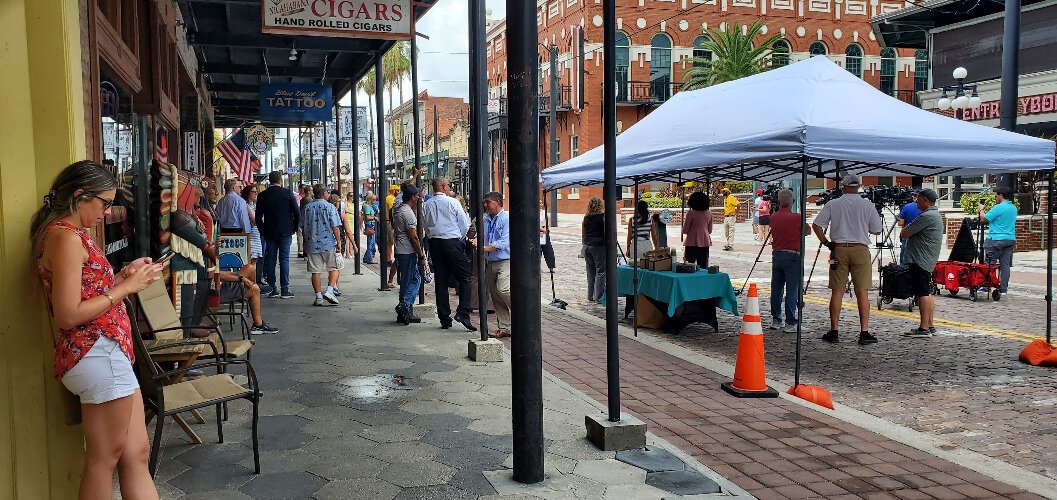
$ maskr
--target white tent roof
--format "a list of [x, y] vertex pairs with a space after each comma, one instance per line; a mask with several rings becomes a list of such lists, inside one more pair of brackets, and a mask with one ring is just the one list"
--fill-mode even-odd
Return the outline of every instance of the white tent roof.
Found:
[[[872, 175], [968, 175], [1054, 168], [1055, 142], [965, 122], [921, 109], [892, 98], [822, 56], [746, 78], [695, 91], [680, 92], [616, 138], [617, 175], [621, 182], [664, 180], [688, 180], [708, 176], [714, 179], [750, 179], [768, 181], [800, 177], [802, 159], [809, 160], [809, 177], [833, 172], [833, 160], [842, 160], [840, 171]], [[545, 189], [603, 182], [603, 145], [542, 172]]]

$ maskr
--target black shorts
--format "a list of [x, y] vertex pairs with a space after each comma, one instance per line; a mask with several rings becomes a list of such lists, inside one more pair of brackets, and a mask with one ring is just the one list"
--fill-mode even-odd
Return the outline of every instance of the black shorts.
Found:
[[930, 295], [932, 291], [933, 277], [931, 272], [926, 270], [913, 263], [908, 264], [909, 269], [908, 278], [910, 282], [910, 289], [914, 296], [918, 297], [922, 297]]

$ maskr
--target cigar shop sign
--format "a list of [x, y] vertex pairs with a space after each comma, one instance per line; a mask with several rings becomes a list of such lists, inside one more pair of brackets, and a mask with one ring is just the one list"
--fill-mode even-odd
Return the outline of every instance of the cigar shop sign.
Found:
[[410, 39], [413, 33], [413, 23], [412, 0], [262, 0], [262, 32], [267, 33], [361, 38]]

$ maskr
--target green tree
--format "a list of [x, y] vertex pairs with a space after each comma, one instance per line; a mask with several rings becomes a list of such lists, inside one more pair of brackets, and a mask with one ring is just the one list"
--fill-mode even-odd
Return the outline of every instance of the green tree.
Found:
[[[393, 90], [397, 88], [402, 100], [402, 85], [404, 77], [410, 72], [410, 43], [406, 41], [397, 41], [382, 58], [383, 81], [388, 93], [389, 101], [390, 120], [393, 120], [392, 112], [394, 108], [393, 101]], [[402, 150], [401, 146], [402, 138], [393, 133], [390, 143], [392, 147], [393, 161], [397, 160], [397, 152]], [[391, 121], [390, 130], [395, 133], [399, 129]]]
[[705, 31], [710, 40], [703, 43], [701, 48], [710, 51], [713, 55], [713, 59], [709, 60], [697, 58], [693, 59], [694, 66], [684, 74], [682, 90], [695, 90], [761, 73], [772, 68], [771, 61], [772, 46], [782, 35], [773, 35], [757, 45], [753, 41], [762, 36], [763, 24], [757, 21], [745, 28], [741, 25], [728, 26], [726, 31], [711, 29]]

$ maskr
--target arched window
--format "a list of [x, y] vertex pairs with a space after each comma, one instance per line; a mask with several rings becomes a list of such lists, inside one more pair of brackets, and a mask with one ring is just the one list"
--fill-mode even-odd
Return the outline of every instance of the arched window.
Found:
[[616, 79], [618, 83], [618, 87], [616, 99], [619, 101], [628, 101], [628, 88], [630, 61], [630, 41], [626, 33], [622, 31], [617, 31], [615, 35], [616, 71]]
[[809, 53], [812, 57], [819, 55], [827, 55], [828, 50], [824, 42], [820, 41], [816, 41], [811, 43], [809, 47]]
[[704, 61], [708, 61], [712, 60], [713, 55], [711, 51], [705, 48], [705, 43], [711, 41], [710, 37], [706, 35], [701, 35], [696, 37], [693, 43], [693, 67], [699, 67], [704, 65]]
[[847, 46], [845, 53], [845, 68], [854, 75], [860, 79], [862, 76], [862, 63], [863, 49], [857, 44], [854, 43]]
[[671, 51], [672, 43], [670, 38], [666, 34], [658, 33], [651, 41], [650, 80], [651, 94], [651, 99], [658, 101], [665, 101], [670, 97], [671, 91]]
[[894, 95], [896, 88], [896, 50], [893, 48], [883, 48], [880, 53], [881, 57], [881, 65], [880, 90], [890, 95]]
[[790, 53], [791, 51], [789, 43], [783, 39], [779, 39], [772, 44], [771, 65], [774, 67], [780, 67], [788, 65], [790, 61]]
[[928, 90], [929, 84], [929, 69], [928, 50], [917, 50], [915, 53], [915, 91], [921, 91]]

